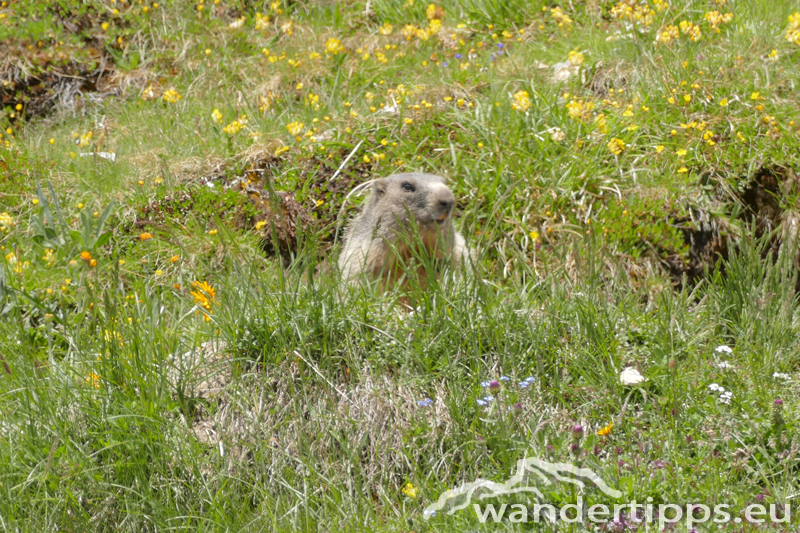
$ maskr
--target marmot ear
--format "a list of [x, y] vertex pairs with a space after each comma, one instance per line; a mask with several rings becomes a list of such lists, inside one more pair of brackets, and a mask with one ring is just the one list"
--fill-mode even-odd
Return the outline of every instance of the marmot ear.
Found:
[[382, 196], [386, 191], [387, 187], [387, 183], [385, 179], [377, 179], [373, 184], [373, 193], [377, 196]]

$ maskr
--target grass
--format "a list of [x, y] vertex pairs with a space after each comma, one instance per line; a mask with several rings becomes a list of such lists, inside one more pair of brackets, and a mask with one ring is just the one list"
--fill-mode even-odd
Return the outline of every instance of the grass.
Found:
[[[471, 508], [425, 520], [422, 512], [446, 490], [482, 478], [502, 483], [525, 456], [589, 468], [624, 496], [617, 500], [589, 486], [581, 495], [587, 503], [726, 504], [738, 519], [749, 504], [795, 506], [798, 486], [797, 392], [800, 377], [797, 235], [800, 109], [794, 96], [800, 51], [792, 33], [797, 6], [760, 0], [629, 3], [489, 1], [426, 3], [392, 0], [340, 2], [35, 2], [0, 6], [0, 103], [0, 318], [0, 529], [15, 531], [154, 531], [158, 530], [377, 531], [529, 530], [534, 524], [481, 524]], [[402, 294], [341, 285], [334, 267], [342, 224], [363, 201], [346, 193], [366, 180], [400, 171], [425, 171], [445, 175], [458, 200], [457, 225], [477, 254], [474, 269], [412, 290], [413, 313], [397, 305]], [[549, 485], [545, 499], [556, 506], [576, 501], [573, 484]], [[703, 37], [658, 38], [683, 20], [697, 25]], [[633, 366], [647, 379], [637, 387], [621, 384], [620, 373]], [[655, 526], [618, 521], [605, 530], [651, 530]], [[726, 532], [764, 529], [746, 521], [721, 525]], [[530, 504], [521, 494], [490, 501]], [[796, 512], [775, 530], [798, 528]], [[734, 17], [713, 27], [714, 10]], [[562, 522], [549, 531], [584, 530]]]

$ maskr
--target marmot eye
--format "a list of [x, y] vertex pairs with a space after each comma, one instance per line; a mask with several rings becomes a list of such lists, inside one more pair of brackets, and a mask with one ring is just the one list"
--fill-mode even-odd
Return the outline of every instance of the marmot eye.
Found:
[[402, 189], [407, 192], [413, 192], [415, 191], [415, 187], [411, 184], [406, 182], [402, 184]]

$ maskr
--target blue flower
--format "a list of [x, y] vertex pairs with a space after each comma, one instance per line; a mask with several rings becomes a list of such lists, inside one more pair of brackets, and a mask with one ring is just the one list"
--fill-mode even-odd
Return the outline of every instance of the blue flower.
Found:
[[504, 48], [504, 43], [497, 43], [497, 48], [502, 49]]
[[462, 58], [462, 54], [458, 53], [455, 56], [456, 59], [460, 59]]
[[478, 405], [484, 407], [482, 406], [487, 406], [492, 402], [494, 401], [494, 397], [490, 395], [488, 395], [482, 399], [478, 399], [477, 402]]
[[482, 380], [481, 385], [483, 388], [488, 388], [490, 385], [490, 381], [483, 381]]
[[506, 382], [510, 381], [510, 378], [507, 376], [502, 376], [498, 379], [501, 381], [505, 381]]
[[443, 67], [447, 68], [449, 65], [447, 61], [444, 61], [443, 63]]
[[417, 401], [418, 406], [421, 407], [427, 407], [433, 404], [433, 400], [429, 398], [428, 398], [421, 400]]

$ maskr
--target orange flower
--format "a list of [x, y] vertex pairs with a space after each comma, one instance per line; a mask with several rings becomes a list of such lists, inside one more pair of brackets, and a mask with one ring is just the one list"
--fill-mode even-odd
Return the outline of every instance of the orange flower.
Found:
[[206, 282], [193, 281], [191, 285], [197, 290], [189, 292], [194, 298], [197, 305], [201, 308], [198, 312], [203, 312], [204, 318], [206, 321], [210, 320], [210, 316], [213, 312], [211, 308], [211, 303], [216, 303], [215, 294], [215, 289]]
[[152, 234], [148, 232], [143, 232], [145, 233], [141, 233], [139, 237], [141, 241], [152, 239]]
[[80, 255], [81, 260], [86, 261], [84, 262], [89, 262], [92, 258], [91, 254], [87, 251], [83, 251]]

